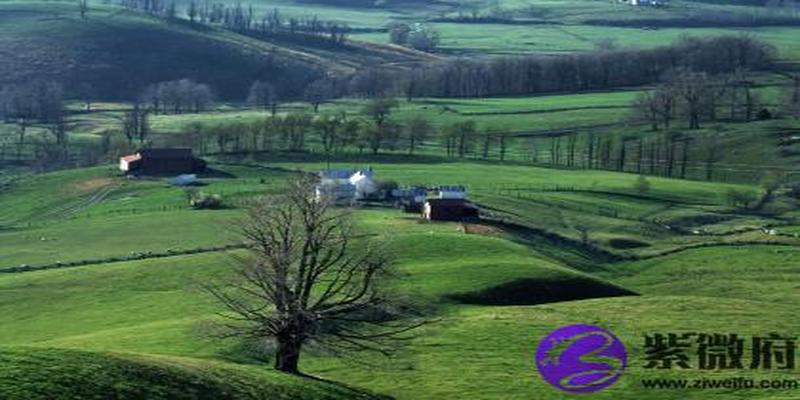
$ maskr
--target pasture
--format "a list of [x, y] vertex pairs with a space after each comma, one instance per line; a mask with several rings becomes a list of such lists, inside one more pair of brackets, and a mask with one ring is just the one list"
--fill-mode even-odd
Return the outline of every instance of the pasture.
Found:
[[[25, 64], [56, 77], [89, 76], [106, 95], [86, 112], [81, 98], [68, 101], [69, 146], [77, 168], [49, 172], [43, 152], [53, 135], [48, 125], [32, 124], [20, 144], [20, 127], [11, 120], [0, 122], [0, 306], [0, 398], [45, 399], [39, 394], [81, 387], [81, 396], [100, 398], [111, 392], [133, 398], [374, 399], [561, 399], [565, 397], [538, 377], [534, 355], [540, 339], [554, 328], [573, 323], [600, 325], [617, 334], [629, 350], [629, 367], [620, 381], [593, 399], [783, 399], [795, 397], [796, 390], [650, 390], [643, 387], [642, 378], [715, 378], [794, 379], [796, 374], [775, 370], [648, 370], [643, 336], [667, 332], [736, 333], [744, 337], [777, 333], [795, 335], [800, 329], [796, 319], [800, 233], [800, 201], [795, 188], [770, 188], [770, 175], [779, 172], [783, 183], [797, 181], [798, 122], [783, 111], [787, 73], [800, 57], [795, 27], [621, 28], [588, 20], [681, 19], [696, 11], [720, 9], [714, 2], [675, 1], [663, 9], [632, 7], [607, 1], [504, 0], [471, 4], [399, 2], [328, 4], [316, 1], [253, 2], [257, 14], [276, 8], [289, 17], [315, 15], [354, 27], [348, 51], [250, 38], [220, 29], [159, 20], [111, 6], [92, 3], [88, 19], [81, 20], [73, 3], [0, 1], [0, 25], [10, 27], [0, 42], [0, 53], [14, 55], [0, 64], [8, 80], [25, 80]], [[758, 108], [771, 112], [769, 118], [744, 122], [722, 118], [691, 132], [687, 180], [667, 178], [654, 171], [644, 179], [631, 164], [616, 172], [556, 164], [554, 148], [561, 135], [579, 135], [579, 147], [595, 136], [615, 145], [631, 138], [660, 144], [687, 124], [677, 120], [672, 130], [656, 131], [633, 117], [632, 101], [651, 87], [628, 87], [605, 91], [482, 98], [400, 98], [388, 117], [401, 126], [421, 115], [439, 132], [459, 122], [474, 121], [478, 131], [464, 158], [446, 157], [440, 135], [426, 137], [413, 157], [400, 142], [390, 143], [373, 156], [363, 141], [333, 154], [324, 154], [317, 132], [310, 130], [303, 150], [228, 151], [204, 127], [263, 124], [270, 112], [244, 105], [248, 85], [265, 73], [263, 55], [277, 55], [276, 71], [345, 73], [361, 66], [419, 62], [422, 56], [388, 45], [387, 23], [426, 23], [442, 34], [438, 58], [520, 54], [570, 54], [607, 46], [619, 49], [661, 46], [687, 35], [749, 34], [777, 47], [782, 70], [754, 74], [751, 88]], [[393, 274], [380, 284], [393, 298], [416, 305], [431, 322], [417, 330], [390, 358], [367, 352], [339, 354], [311, 343], [301, 357], [301, 370], [321, 379], [309, 380], [273, 372], [271, 344], [221, 337], [222, 308], [202, 287], [231, 278], [236, 258], [246, 254], [234, 226], [251, 200], [281, 193], [288, 179], [325, 168], [373, 167], [378, 181], [403, 185], [463, 185], [482, 214], [480, 223], [430, 222], [386, 204], [364, 204], [352, 209], [354, 228], [367, 241], [381, 245], [393, 262]], [[196, 114], [150, 115], [152, 146], [202, 146], [211, 169], [193, 189], [222, 197], [222, 209], [193, 209], [186, 188], [171, 186], [165, 178], [128, 179], [115, 168], [116, 157], [138, 147], [123, 137], [120, 124], [132, 104], [116, 91], [138, 92], [142, 89], [120, 74], [119, 62], [138, 66], [130, 76], [177, 80], [195, 68], [221, 91], [215, 108]], [[323, 101], [317, 114], [296, 92], [276, 107], [279, 117], [296, 112], [370, 120], [361, 97]], [[523, 23], [454, 23], [473, 7], [482, 14], [500, 7]], [[482, 157], [480, 134], [501, 130], [512, 132], [506, 159], [500, 162], [498, 143]], [[762, 8], [726, 5], [725, 9], [748, 15]], [[68, 66], [97, 66], [90, 75]], [[31, 167], [17, 165], [23, 158], [42, 161]], [[295, 82], [280, 78], [287, 94]], [[107, 146], [97, 157], [85, 154]]]
[[[514, 222], [571, 239], [556, 247], [544, 237], [499, 228], [471, 234], [455, 223], [420, 223], [417, 217], [393, 209], [365, 208], [355, 211], [357, 226], [382, 243], [395, 258], [397, 277], [386, 283], [395, 295], [418, 302], [436, 322], [420, 329], [410, 343], [389, 359], [365, 353], [339, 359], [312, 347], [301, 361], [304, 371], [400, 399], [468, 397], [475, 398], [520, 397], [557, 398], [561, 395], [537, 379], [532, 357], [538, 339], [554, 326], [576, 322], [600, 324], [619, 334], [631, 350], [631, 366], [625, 378], [599, 398], [672, 398], [678, 392], [654, 392], [642, 388], [638, 379], [662, 376], [645, 369], [640, 337], [646, 333], [670, 331], [735, 331], [742, 334], [761, 334], [766, 323], [771, 331], [792, 332], [799, 326], [790, 318], [795, 300], [746, 284], [770, 269], [760, 287], [797, 285], [790, 267], [796, 254], [791, 247], [770, 244], [772, 237], [749, 237], [746, 241], [763, 243], [743, 250], [728, 246], [713, 246], [716, 240], [738, 240], [739, 233], [724, 232], [716, 237], [670, 232], [653, 235], [643, 234], [635, 217], [662, 215], [662, 221], [683, 220], [694, 228], [692, 215], [734, 213], [719, 196], [728, 187], [759, 190], [755, 187], [651, 178], [652, 190], [646, 197], [632, 196], [636, 175], [596, 171], [577, 171], [484, 163], [392, 163], [373, 164], [377, 177], [405, 184], [466, 184], [472, 199], [498, 214], [507, 213]], [[201, 289], [202, 284], [228, 277], [232, 260], [225, 252], [211, 252], [87, 265], [28, 272], [0, 274], [0, 293], [10, 301], [0, 304], [0, 344], [18, 358], [20, 349], [51, 348], [91, 351], [93, 358], [108, 354], [180, 365], [213, 365], [226, 371], [241, 369], [259, 379], [274, 382], [263, 359], [270, 351], [215, 337], [218, 306]], [[1, 247], [4, 265], [119, 256], [146, 250], [225, 244], [237, 238], [225, 230], [249, 196], [279, 192], [284, 180], [296, 170], [315, 171], [325, 163], [283, 161], [247, 166], [213, 164], [220, 173], [200, 189], [224, 194], [232, 208], [225, 210], [190, 210], [181, 190], [159, 181], [122, 179], [107, 166], [37, 175], [0, 195], [4, 213]], [[591, 225], [591, 245], [619, 255], [644, 257], [641, 261], [601, 262], [591, 255], [592, 248], [577, 247], [575, 234], [557, 221]], [[625, 250], [609, 247], [606, 239], [622, 236], [651, 243], [650, 247]], [[726, 221], [732, 230], [775, 221], [742, 216]], [[701, 241], [710, 247], [654, 257], [651, 253]], [[568, 294], [600, 298], [550, 303]], [[109, 186], [109, 192], [98, 201], [86, 202], [100, 188]], [[728, 392], [706, 391], [703, 398], [731, 398]], [[597, 215], [602, 207], [619, 208], [619, 215]], [[749, 254], [730, 269], [731, 254]], [[764, 392], [747, 392], [740, 398], [762, 398]], [[540, 190], [557, 186], [583, 189], [571, 191]], [[760, 371], [753, 376], [775, 378], [783, 375]], [[50, 208], [71, 210], [66, 214], [40, 212]], [[682, 376], [701, 376], [701, 372], [691, 370]], [[513, 191], [532, 191], [518, 197]]]

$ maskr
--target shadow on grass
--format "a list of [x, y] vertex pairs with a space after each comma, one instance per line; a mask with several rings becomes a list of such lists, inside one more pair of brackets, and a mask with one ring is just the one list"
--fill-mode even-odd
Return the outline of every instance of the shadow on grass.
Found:
[[458, 302], [468, 304], [504, 306], [513, 305], [533, 305], [577, 300], [626, 296], [635, 296], [639, 294], [629, 290], [607, 283], [589, 278], [579, 277], [565, 280], [523, 279], [518, 279], [482, 290], [448, 295], [446, 297]]

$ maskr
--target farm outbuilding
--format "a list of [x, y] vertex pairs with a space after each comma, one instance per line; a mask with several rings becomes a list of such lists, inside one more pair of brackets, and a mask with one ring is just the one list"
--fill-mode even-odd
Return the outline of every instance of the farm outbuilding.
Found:
[[414, 213], [418, 213], [422, 211], [422, 208], [427, 198], [427, 190], [425, 187], [415, 186], [413, 187], [396, 189], [391, 191], [391, 196], [397, 199], [398, 203], [403, 209], [405, 212]]
[[350, 204], [356, 199], [356, 186], [347, 182], [343, 183], [337, 183], [325, 182], [317, 185], [315, 189], [315, 197], [316, 201], [331, 201], [335, 204], [343, 205]]
[[444, 199], [466, 199], [466, 189], [464, 186], [456, 185], [444, 185], [436, 187], [433, 191], [433, 198]]
[[127, 174], [136, 175], [163, 175], [186, 174], [205, 171], [206, 165], [204, 160], [194, 157], [191, 149], [175, 148], [159, 148], [157, 149], [143, 149], [132, 155], [128, 155], [120, 158], [119, 169]]
[[423, 206], [422, 214], [423, 218], [428, 220], [449, 221], [456, 221], [473, 220], [479, 217], [478, 209], [474, 205], [463, 199], [428, 199]]

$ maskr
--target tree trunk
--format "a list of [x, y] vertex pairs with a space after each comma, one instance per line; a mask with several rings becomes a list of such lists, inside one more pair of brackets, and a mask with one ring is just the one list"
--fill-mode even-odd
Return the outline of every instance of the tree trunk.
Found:
[[275, 369], [284, 372], [295, 374], [299, 374], [299, 369], [298, 367], [300, 355], [301, 345], [297, 340], [289, 336], [287, 337], [278, 337], [278, 346], [275, 358]]

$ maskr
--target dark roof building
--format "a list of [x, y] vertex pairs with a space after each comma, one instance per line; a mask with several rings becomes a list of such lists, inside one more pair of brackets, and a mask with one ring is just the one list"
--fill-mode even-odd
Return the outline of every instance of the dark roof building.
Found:
[[423, 218], [430, 220], [449, 221], [456, 221], [473, 220], [479, 217], [478, 209], [474, 205], [463, 199], [430, 199], [425, 202], [422, 212]]
[[164, 175], [187, 174], [197, 172], [201, 172], [205, 170], [206, 165], [204, 160], [194, 157], [191, 149], [177, 148], [159, 148], [155, 149], [144, 149], [140, 150], [135, 154], [121, 157], [119, 168], [127, 174], [142, 175]]

